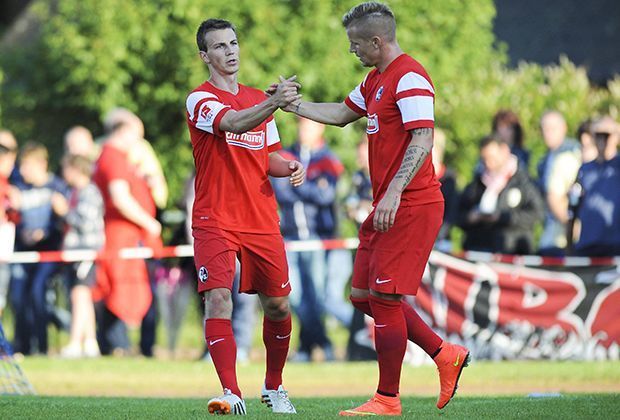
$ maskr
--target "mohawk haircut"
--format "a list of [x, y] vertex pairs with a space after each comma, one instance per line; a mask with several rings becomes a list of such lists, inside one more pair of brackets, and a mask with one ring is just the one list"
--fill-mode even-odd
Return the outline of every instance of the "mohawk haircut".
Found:
[[236, 33], [236, 29], [234, 25], [230, 22], [226, 20], [220, 19], [215, 19], [211, 18], [213, 19], [208, 19], [202, 22], [197, 31], [196, 38], [197, 44], [199, 51], [207, 52], [207, 46], [205, 38], [206, 33], [217, 30], [226, 29], [231, 29]]
[[375, 31], [381, 29], [385, 37], [390, 41], [395, 40], [395, 32], [396, 26], [395, 17], [392, 11], [387, 5], [373, 1], [359, 4], [351, 9], [342, 17], [342, 23], [345, 29], [357, 24], [363, 28], [371, 28]]

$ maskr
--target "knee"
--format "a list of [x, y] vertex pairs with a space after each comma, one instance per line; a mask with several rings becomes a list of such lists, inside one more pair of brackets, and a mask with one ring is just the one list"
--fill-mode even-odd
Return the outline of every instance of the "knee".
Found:
[[205, 291], [206, 314], [207, 318], [219, 318], [230, 319], [232, 315], [233, 304], [232, 303], [231, 292], [227, 289], [214, 289], [206, 292]]
[[266, 316], [270, 319], [275, 320], [282, 320], [287, 318], [290, 314], [290, 308], [289, 301], [287, 297], [273, 297], [265, 300], [263, 308]]

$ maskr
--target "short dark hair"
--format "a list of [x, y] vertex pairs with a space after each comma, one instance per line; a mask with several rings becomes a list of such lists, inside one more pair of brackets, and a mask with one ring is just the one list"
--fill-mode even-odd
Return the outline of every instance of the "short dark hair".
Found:
[[202, 22], [199, 27], [197, 32], [196, 37], [197, 44], [199, 51], [207, 51], [207, 46], [205, 38], [206, 33], [217, 30], [226, 29], [232, 29], [236, 35], [236, 30], [233, 24], [227, 20], [217, 19], [208, 19]]
[[502, 109], [497, 112], [493, 118], [492, 123], [492, 130], [496, 133], [499, 125], [507, 125], [512, 127], [513, 131], [513, 137], [512, 141], [514, 146], [523, 147], [524, 139], [524, 132], [518, 116], [516, 113], [511, 110], [507, 109]]
[[387, 5], [373, 1], [360, 4], [349, 10], [342, 18], [342, 23], [345, 28], [362, 23], [361, 27], [368, 28], [373, 23], [381, 22], [386, 26], [384, 35], [386, 35], [389, 40], [393, 40], [395, 37], [395, 17], [392, 11]]
[[496, 134], [491, 134], [482, 138], [479, 143], [479, 149], [481, 150], [487, 146], [492, 143], [494, 143], [498, 145], [505, 145], [509, 146], [508, 142]]
[[592, 123], [593, 123], [592, 119], [589, 118], [583, 121], [582, 121], [577, 130], [577, 138], [580, 142], [581, 141], [581, 137], [586, 133], [592, 135]]

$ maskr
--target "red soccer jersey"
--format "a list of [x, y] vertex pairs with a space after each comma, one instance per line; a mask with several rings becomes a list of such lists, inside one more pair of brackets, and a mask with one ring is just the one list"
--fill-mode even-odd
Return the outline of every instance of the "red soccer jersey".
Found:
[[[374, 205], [376, 206], [386, 191], [389, 184], [401, 166], [405, 151], [410, 142], [411, 136], [409, 131], [418, 128], [434, 128], [434, 88], [430, 78], [421, 64], [406, 54], [401, 54], [382, 73], [375, 69], [370, 72], [362, 83], [355, 88], [345, 100], [345, 104], [359, 114], [368, 116], [367, 131], [369, 142], [369, 156], [370, 174], [373, 190]], [[401, 206], [410, 206], [443, 201], [439, 182], [436, 178], [430, 153], [415, 176], [402, 193]]]
[[186, 101], [187, 117], [196, 169], [195, 196], [192, 219], [192, 227], [216, 227], [233, 231], [252, 233], [279, 233], [279, 221], [274, 193], [268, 177], [269, 153], [281, 148], [278, 131], [274, 119], [270, 117], [258, 126], [242, 134], [236, 134], [220, 130], [220, 122], [225, 113], [232, 109], [239, 111], [253, 106], [265, 100], [265, 95], [262, 91], [239, 84], [239, 92], [235, 94], [217, 88], [207, 81], [191, 92]]
[[113, 203], [109, 190], [109, 184], [115, 180], [122, 180], [127, 181], [132, 195], [144, 207], [143, 199], [136, 193], [140, 188], [139, 184], [146, 181], [141, 179], [135, 167], [129, 163], [127, 153], [109, 144], [103, 146], [102, 152], [96, 163], [93, 175], [92, 180], [100, 190], [103, 199], [105, 211], [104, 214], [105, 223], [123, 221], [138, 228], [139, 227], [125, 218], [116, 207]]

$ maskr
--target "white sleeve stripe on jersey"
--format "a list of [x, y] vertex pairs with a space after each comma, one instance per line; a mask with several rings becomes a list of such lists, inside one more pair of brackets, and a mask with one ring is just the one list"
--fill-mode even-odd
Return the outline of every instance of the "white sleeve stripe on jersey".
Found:
[[209, 99], [211, 98], [218, 99], [217, 96], [209, 92], [201, 91], [197, 91], [191, 93], [186, 100], [186, 105], [187, 111], [189, 115], [189, 119], [193, 121], [195, 116], [195, 110], [198, 103], [199, 102], [205, 99]]
[[433, 93], [427, 90], [419, 89], [408, 89], [410, 90], [406, 90], [399, 92], [396, 96], [396, 101], [407, 97], [424, 96], [430, 97], [434, 97]]
[[266, 130], [267, 146], [271, 146], [280, 142], [280, 139], [279, 134], [275, 120], [271, 119], [266, 125]]
[[433, 98], [429, 96], [416, 96], [414, 97], [407, 97], [397, 101], [397, 105], [400, 109], [403, 123], [420, 120], [434, 120], [434, 113]]
[[408, 72], [400, 78], [397, 87], [396, 92], [397, 94], [405, 90], [416, 89], [421, 89], [430, 91], [434, 94], [435, 92], [430, 82], [426, 78], [419, 74], [414, 72]]
[[200, 109], [197, 114], [196, 123], [196, 128], [210, 133], [215, 134], [213, 126], [218, 115], [225, 109], [229, 108], [231, 107], [216, 101], [210, 101], [208, 100], [200, 105]]
[[365, 111], [367, 110], [364, 98], [361, 92], [360, 85], [358, 85], [349, 95], [349, 99], [357, 106], [361, 109]]

